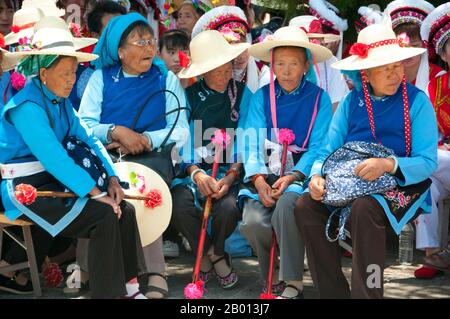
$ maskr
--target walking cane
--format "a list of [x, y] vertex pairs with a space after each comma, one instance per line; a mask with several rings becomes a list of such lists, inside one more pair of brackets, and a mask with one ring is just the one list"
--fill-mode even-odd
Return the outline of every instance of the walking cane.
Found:
[[[196, 257], [192, 282], [187, 285], [184, 289], [184, 295], [186, 299], [199, 299], [203, 297], [204, 291], [204, 282], [198, 279], [199, 276], [201, 261], [203, 254], [205, 240], [209, 216], [212, 206], [212, 198], [210, 194], [207, 198], [204, 209], [202, 222]], [[215, 146], [215, 153], [211, 177], [215, 179], [216, 178], [220, 160], [222, 156], [223, 148], [230, 142], [230, 138], [224, 130], [216, 130], [212, 142]]]
[[[272, 238], [270, 251], [270, 255], [269, 268], [267, 282], [267, 292], [260, 295], [260, 299], [273, 299], [277, 298], [272, 293], [273, 273], [276, 255], [277, 240], [275, 231], [272, 228]], [[292, 130], [288, 129], [280, 129], [278, 139], [280, 144], [282, 144], [282, 152], [280, 173], [280, 177], [284, 176], [286, 166], [288, 146], [295, 140], [295, 136]]]

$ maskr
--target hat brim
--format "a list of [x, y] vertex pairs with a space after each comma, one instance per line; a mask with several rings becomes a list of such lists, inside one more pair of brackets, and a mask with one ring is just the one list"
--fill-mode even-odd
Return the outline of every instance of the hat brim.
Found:
[[233, 60], [250, 47], [250, 43], [240, 43], [236, 44], [231, 44], [232, 48], [227, 52], [225, 52], [219, 56], [210, 57], [207, 61], [193, 61], [187, 68], [183, 68], [178, 74], [178, 78], [190, 78], [195, 77], [208, 72], [221, 66]]
[[4, 72], [9, 71], [15, 68], [16, 64], [17, 65], [21, 58], [12, 56], [10, 55], [13, 54], [3, 49], [0, 49], [0, 50], [3, 54], [1, 65], [2, 69]]
[[313, 55], [316, 62], [322, 62], [327, 60], [332, 57], [332, 52], [328, 49], [319, 45], [314, 44], [309, 42], [302, 41], [282, 40], [268, 40], [252, 45], [249, 49], [249, 53], [254, 57], [258, 59], [266, 62], [270, 62], [270, 54], [271, 50], [277, 47], [283, 47], [288, 46], [299, 47], [304, 48], [310, 50], [311, 54]]
[[353, 55], [342, 60], [336, 62], [331, 65], [335, 69], [352, 71], [353, 70], [361, 70], [368, 69], [393, 63], [401, 61], [425, 53], [427, 49], [421, 48], [405, 48], [397, 46], [393, 46], [387, 47], [382, 48], [381, 46], [378, 50], [373, 50], [373, 52], [369, 52], [368, 58], [360, 58], [359, 56]]
[[[167, 185], [161, 177], [156, 172], [141, 164], [129, 162], [119, 162], [114, 164], [116, 170], [121, 181], [130, 182], [130, 173], [134, 172], [144, 177], [145, 183], [145, 189], [143, 194], [146, 194], [152, 190], [156, 189], [161, 192], [162, 200], [162, 204], [154, 208], [145, 207], [144, 202], [137, 200], [131, 200], [129, 201], [135, 208], [136, 219], [139, 231], [142, 247], [146, 246], [157, 240], [167, 228], [171, 219], [172, 209], [172, 199], [170, 191]], [[138, 189], [130, 184], [130, 189], [124, 191], [128, 195], [137, 195], [142, 196]]]
[[21, 59], [29, 56], [36, 55], [55, 55], [62, 56], [75, 57], [79, 63], [92, 61], [98, 58], [98, 55], [89, 53], [75, 51], [72, 47], [71, 50], [55, 49], [32, 50], [28, 51], [14, 52], [10, 53], [10, 57], [16, 59]]
[[24, 38], [24, 37], [31, 38], [34, 33], [34, 28], [32, 27], [30, 28], [29, 28], [21, 30], [17, 33], [11, 32], [5, 36], [5, 45], [9, 45], [13, 44], [18, 43], [19, 39]]

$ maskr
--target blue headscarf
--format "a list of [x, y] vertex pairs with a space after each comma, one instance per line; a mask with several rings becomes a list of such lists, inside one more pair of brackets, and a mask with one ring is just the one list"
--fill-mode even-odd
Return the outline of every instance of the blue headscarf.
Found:
[[98, 42], [93, 52], [95, 54], [99, 55], [99, 58], [90, 63], [97, 69], [113, 66], [120, 62], [118, 54], [119, 44], [123, 34], [130, 25], [138, 21], [142, 21], [148, 24], [148, 21], [144, 17], [137, 13], [133, 12], [128, 14], [115, 17], [109, 21]]

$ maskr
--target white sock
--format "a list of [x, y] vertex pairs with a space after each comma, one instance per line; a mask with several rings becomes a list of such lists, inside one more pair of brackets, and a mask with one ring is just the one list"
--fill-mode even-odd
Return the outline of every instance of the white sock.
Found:
[[130, 297], [134, 295], [138, 292], [140, 293], [133, 298], [136, 299], [148, 299], [143, 294], [139, 292], [139, 284], [137, 283], [127, 283], [126, 285], [127, 295], [125, 296]]

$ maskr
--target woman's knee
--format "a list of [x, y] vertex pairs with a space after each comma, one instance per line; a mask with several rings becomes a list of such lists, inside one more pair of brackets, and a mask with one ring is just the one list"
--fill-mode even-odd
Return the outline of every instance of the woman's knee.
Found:
[[351, 212], [350, 216], [352, 225], [355, 223], [364, 223], [370, 220], [371, 221], [383, 222], [384, 217], [384, 213], [383, 209], [376, 199], [370, 196], [365, 196], [357, 199], [352, 203]]

